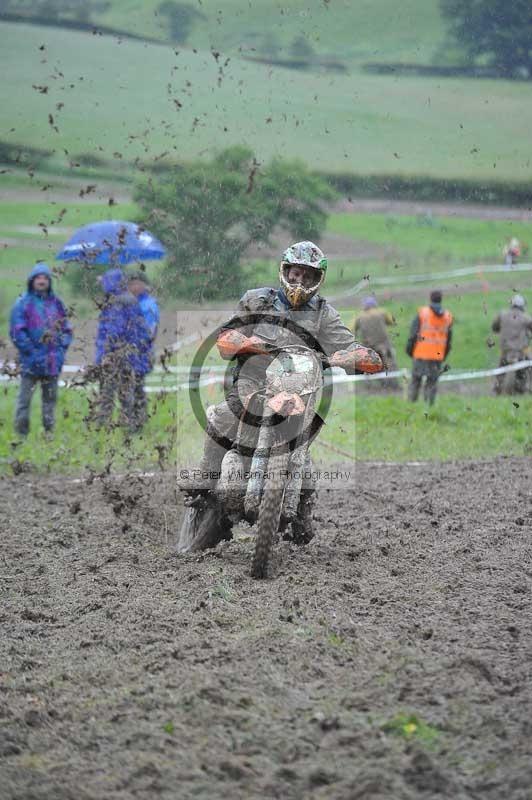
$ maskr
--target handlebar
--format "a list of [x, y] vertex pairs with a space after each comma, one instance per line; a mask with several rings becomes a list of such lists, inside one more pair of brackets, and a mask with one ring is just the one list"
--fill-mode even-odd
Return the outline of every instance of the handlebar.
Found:
[[319, 360], [321, 360], [323, 364], [328, 364], [328, 356], [325, 354], [305, 345], [299, 344], [288, 345], [279, 346], [269, 342], [261, 338], [261, 342], [265, 344], [265, 348], [270, 355], [277, 355], [290, 350], [300, 353], [311, 353]]

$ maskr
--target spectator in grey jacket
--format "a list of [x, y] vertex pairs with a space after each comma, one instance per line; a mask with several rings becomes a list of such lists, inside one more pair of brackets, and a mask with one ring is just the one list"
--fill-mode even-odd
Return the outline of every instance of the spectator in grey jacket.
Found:
[[[510, 300], [510, 308], [499, 313], [492, 324], [492, 330], [500, 335], [500, 357], [499, 366], [504, 366], [524, 360], [532, 355], [527, 352], [532, 335], [532, 317], [526, 311], [526, 300], [521, 294], [515, 294]], [[515, 375], [514, 388], [517, 393], [522, 393], [526, 391], [527, 370], [518, 370]], [[505, 374], [497, 376], [494, 389], [496, 394], [501, 394], [505, 383]]]

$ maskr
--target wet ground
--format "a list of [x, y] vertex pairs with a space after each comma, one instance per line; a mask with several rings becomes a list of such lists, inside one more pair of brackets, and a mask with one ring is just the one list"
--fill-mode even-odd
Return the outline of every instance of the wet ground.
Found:
[[435, 465], [357, 465], [355, 489], [321, 488], [317, 538], [304, 549], [278, 544], [271, 579], [256, 583], [248, 577], [253, 542], [248, 534], [209, 553], [178, 559], [171, 550], [182, 508], [173, 498], [173, 475], [73, 483], [67, 479], [26, 474], [0, 480], [2, 511], [0, 686], [0, 791], [3, 800], [84, 800], [90, 798], [330, 798], [341, 800], [447, 798], [529, 800], [532, 795], [531, 579], [532, 467], [529, 460], [501, 459], [479, 463]]

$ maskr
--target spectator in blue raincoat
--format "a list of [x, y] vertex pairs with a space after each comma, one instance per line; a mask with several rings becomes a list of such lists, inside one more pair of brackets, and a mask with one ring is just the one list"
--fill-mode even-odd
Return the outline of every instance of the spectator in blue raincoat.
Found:
[[99, 426], [110, 425], [116, 394], [121, 402], [122, 422], [133, 431], [139, 430], [143, 424], [142, 409], [139, 397], [144, 401], [144, 377], [150, 368], [150, 332], [136, 297], [127, 288], [127, 280], [121, 269], [110, 269], [101, 277], [101, 285], [106, 297], [99, 318], [96, 342], [96, 363], [99, 367], [100, 393], [95, 410], [94, 419]]
[[139, 271], [128, 274], [128, 290], [136, 297], [149, 328], [152, 347], [155, 341], [160, 321], [160, 313], [157, 301], [150, 291], [150, 283], [146, 273]]
[[58, 377], [62, 369], [67, 350], [72, 340], [72, 330], [64, 304], [53, 292], [51, 269], [44, 263], [38, 262], [29, 273], [26, 293], [20, 296], [11, 310], [10, 323], [10, 336], [18, 352], [21, 374], [21, 381], [16, 405], [15, 420], [15, 430], [24, 437], [29, 431], [31, 398], [36, 387], [40, 382], [42, 397], [42, 420], [45, 431], [51, 433], [54, 427], [57, 396]]
[[147, 353], [147, 361], [143, 362], [141, 371], [136, 382], [136, 393], [135, 397], [136, 417], [138, 425], [144, 424], [147, 418], [147, 405], [144, 387], [144, 377], [153, 367], [155, 358], [154, 345], [160, 321], [160, 314], [157, 301], [150, 292], [149, 280], [144, 271], [138, 271], [128, 274], [127, 290], [136, 297], [149, 332], [149, 343]]

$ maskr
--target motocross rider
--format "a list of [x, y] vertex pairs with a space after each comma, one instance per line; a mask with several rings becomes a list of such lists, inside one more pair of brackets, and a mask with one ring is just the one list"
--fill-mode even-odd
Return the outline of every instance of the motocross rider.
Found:
[[[326, 355], [329, 365], [343, 368], [348, 373], [381, 371], [383, 367], [381, 359], [375, 351], [359, 345], [334, 308], [317, 294], [325, 279], [328, 262], [320, 248], [310, 241], [303, 241], [292, 245], [283, 253], [279, 273], [280, 288], [260, 288], [247, 291], [241, 299], [234, 315], [222, 328], [217, 338], [217, 347], [223, 359], [237, 361], [233, 373], [233, 386], [226, 394], [226, 400], [209, 410], [204, 453], [199, 465], [191, 474], [192, 479], [178, 480], [178, 487], [191, 496], [213, 488], [218, 478], [223, 457], [234, 441], [242, 414], [250, 398], [265, 382], [265, 371], [274, 358], [269, 349], [273, 345], [302, 344]], [[239, 437], [243, 435], [241, 424]], [[256, 431], [244, 435], [256, 435]]]

